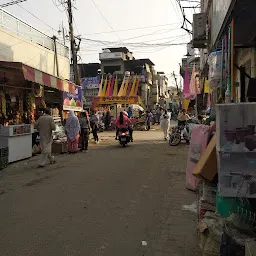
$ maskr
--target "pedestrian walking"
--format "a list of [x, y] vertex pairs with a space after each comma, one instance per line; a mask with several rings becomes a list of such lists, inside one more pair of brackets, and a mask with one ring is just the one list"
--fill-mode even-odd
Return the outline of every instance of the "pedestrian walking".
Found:
[[153, 115], [152, 115], [151, 111], [148, 110], [146, 113], [146, 126], [148, 131], [152, 128], [150, 127], [151, 125], [151, 119]]
[[69, 114], [69, 116], [66, 121], [65, 129], [67, 134], [68, 150], [69, 153], [77, 153], [78, 151], [79, 136], [80, 130], [80, 124], [78, 118], [75, 116], [74, 111], [70, 111]]
[[132, 118], [133, 114], [131, 107], [129, 107], [127, 112], [128, 114], [128, 118]]
[[168, 137], [168, 133], [170, 126], [170, 117], [167, 112], [167, 111], [166, 109], [162, 115], [161, 114], [160, 121], [160, 125], [162, 130], [163, 130], [164, 134], [164, 138], [166, 141]]
[[105, 129], [108, 130], [109, 130], [110, 125], [111, 121], [111, 115], [109, 109], [106, 113], [105, 122]]
[[50, 114], [50, 110], [49, 109], [45, 109], [43, 114], [36, 122], [34, 127], [39, 131], [40, 139], [41, 155], [39, 163], [39, 167], [45, 167], [45, 166], [47, 159], [49, 160], [51, 164], [55, 163], [55, 158], [51, 155], [52, 149], [52, 141], [53, 143], [52, 135], [52, 131], [56, 130], [56, 126], [54, 121]]
[[88, 151], [88, 145], [90, 130], [90, 122], [89, 118], [88, 113], [86, 110], [85, 112], [81, 113], [81, 117], [80, 121], [81, 133], [80, 131], [81, 137], [81, 142], [82, 144], [81, 151]]
[[98, 127], [99, 119], [95, 112], [93, 112], [93, 113], [90, 120], [91, 127], [95, 143], [98, 144], [99, 142], [98, 131]]

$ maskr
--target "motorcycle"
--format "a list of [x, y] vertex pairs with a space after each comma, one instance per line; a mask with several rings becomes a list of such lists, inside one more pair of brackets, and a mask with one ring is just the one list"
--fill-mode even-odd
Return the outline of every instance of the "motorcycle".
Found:
[[189, 144], [191, 136], [192, 130], [192, 125], [195, 124], [199, 124], [199, 122], [197, 118], [196, 117], [192, 117], [184, 123], [177, 126], [172, 129], [172, 131], [169, 136], [169, 144], [172, 146], [176, 146], [180, 143], [182, 139], [186, 141], [187, 144]]
[[131, 136], [130, 138], [129, 130], [127, 129], [120, 129], [119, 133], [118, 134], [118, 139], [120, 143], [120, 146], [121, 144], [124, 148], [131, 140]]
[[191, 127], [189, 123], [185, 123], [184, 125], [179, 125], [176, 127], [172, 128], [172, 131], [169, 136], [169, 142], [170, 146], [176, 146], [180, 144], [182, 139], [186, 141], [187, 144], [189, 144], [190, 140], [191, 131]]

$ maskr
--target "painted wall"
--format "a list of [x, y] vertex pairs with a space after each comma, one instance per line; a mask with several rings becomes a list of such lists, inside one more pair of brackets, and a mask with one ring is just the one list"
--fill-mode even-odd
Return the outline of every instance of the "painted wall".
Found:
[[230, 7], [232, 0], [224, 0], [226, 1], [220, 0], [213, 0], [212, 3], [212, 13], [211, 32], [211, 45], [214, 45], [215, 43], [222, 26]]
[[[25, 39], [1, 27], [0, 28], [0, 61], [6, 61], [21, 62], [27, 65], [49, 74], [52, 75], [57, 76], [57, 72], [55, 63], [54, 58], [54, 52], [43, 47], [35, 43]], [[59, 70], [59, 77], [65, 79], [70, 79], [70, 66], [69, 59], [63, 56], [58, 54]]]

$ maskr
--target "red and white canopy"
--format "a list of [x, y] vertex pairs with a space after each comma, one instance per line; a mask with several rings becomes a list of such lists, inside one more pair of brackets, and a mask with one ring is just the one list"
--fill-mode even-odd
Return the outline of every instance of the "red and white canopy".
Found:
[[[16, 85], [22, 82], [22, 79], [24, 82], [24, 79], [33, 82], [60, 90], [65, 92], [74, 93], [75, 93], [75, 84], [67, 80], [64, 80], [43, 72], [19, 62], [10, 62], [0, 61], [0, 78], [6, 78], [11, 84], [12, 85]], [[8, 81], [7, 84], [9, 84]]]

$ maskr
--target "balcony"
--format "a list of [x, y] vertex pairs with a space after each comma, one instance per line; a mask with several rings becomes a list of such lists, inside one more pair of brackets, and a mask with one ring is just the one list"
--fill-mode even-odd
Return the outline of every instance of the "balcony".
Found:
[[[47, 49], [54, 51], [54, 42], [52, 38], [48, 36], [24, 22], [19, 19], [11, 14], [2, 9], [0, 9], [0, 27], [2, 27], [10, 31], [20, 37], [38, 44], [39, 45], [44, 47]], [[56, 42], [57, 53], [67, 58], [69, 58], [69, 51], [68, 47], [65, 46], [58, 42]]]
[[123, 60], [124, 56], [125, 55], [121, 52], [104, 52], [99, 54], [99, 58], [101, 61], [104, 60], [102, 61], [107, 60]]

